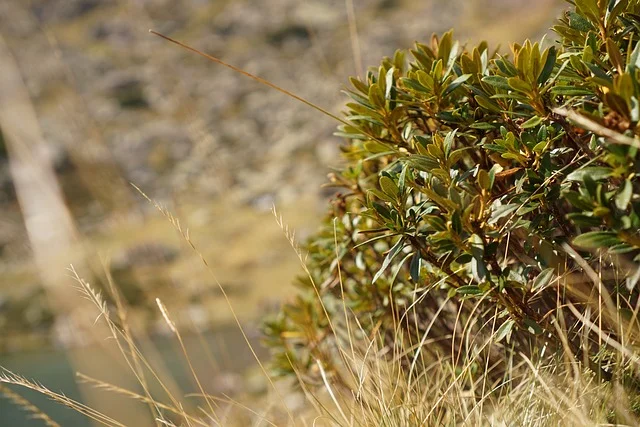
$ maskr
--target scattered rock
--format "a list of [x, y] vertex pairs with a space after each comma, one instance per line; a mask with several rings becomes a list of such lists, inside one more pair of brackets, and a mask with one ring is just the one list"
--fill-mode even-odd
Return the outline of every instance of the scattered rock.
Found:
[[128, 181], [132, 182], [152, 195], [156, 195], [163, 190], [171, 190], [173, 167], [188, 156], [192, 147], [192, 143], [187, 131], [178, 124], [164, 121], [157, 121], [144, 124], [124, 136], [115, 135], [115, 139], [111, 144], [115, 158], [122, 167]]
[[91, 35], [95, 40], [108, 42], [116, 47], [125, 48], [135, 41], [134, 33], [129, 25], [119, 20], [112, 20], [114, 21], [99, 22], [97, 26], [91, 29]]
[[110, 74], [103, 83], [103, 90], [110, 96], [116, 99], [121, 108], [125, 109], [134, 108], [145, 108], [149, 106], [145, 94], [144, 87], [145, 85], [140, 76], [135, 75], [128, 72], [122, 72], [118, 71]]
[[139, 243], [127, 249], [113, 257], [112, 266], [115, 270], [124, 270], [129, 268], [158, 265], [169, 263], [175, 260], [179, 256], [179, 251], [177, 248], [156, 242]]
[[302, 48], [309, 47], [311, 44], [309, 31], [306, 26], [298, 24], [292, 24], [285, 27], [277, 29], [277, 30], [268, 34], [267, 37], [268, 42], [279, 48], [287, 47], [291, 49], [293, 43]]
[[43, 22], [49, 23], [67, 21], [81, 17], [101, 6], [107, 6], [114, 2], [111, 0], [41, 0], [43, 1], [33, 2], [31, 7], [34, 14]]

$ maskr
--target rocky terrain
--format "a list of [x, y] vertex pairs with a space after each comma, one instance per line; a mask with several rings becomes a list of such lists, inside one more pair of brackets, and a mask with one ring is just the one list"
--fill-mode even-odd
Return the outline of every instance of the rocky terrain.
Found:
[[[309, 230], [323, 211], [323, 201], [329, 193], [320, 187], [330, 167], [338, 162], [339, 139], [332, 135], [337, 123], [292, 99], [148, 33], [148, 29], [157, 30], [279, 85], [337, 114], [340, 110], [347, 78], [378, 62], [381, 57], [454, 26], [458, 39], [474, 41], [485, 38], [492, 42], [542, 36], [546, 23], [564, 7], [561, 1], [486, 0], [464, 1], [357, 0], [351, 16], [344, 0], [192, 0], [188, 1], [150, 0], [7, 0], [0, 2], [0, 33], [20, 67], [68, 204], [82, 232], [99, 248], [113, 251], [120, 279], [155, 286], [157, 281], [134, 269], [170, 272], [168, 282], [193, 283], [194, 289], [210, 285], [191, 273], [191, 264], [178, 253], [180, 243], [167, 244], [170, 234], [148, 216], [153, 208], [127, 183], [132, 182], [151, 197], [167, 203], [192, 221], [206, 240], [233, 238], [248, 244], [231, 257], [229, 248], [220, 243], [204, 244], [208, 255], [224, 260], [217, 266], [222, 276], [253, 290], [258, 283], [266, 287], [259, 294], [269, 294], [274, 285], [284, 289], [295, 270], [295, 256], [284, 262], [279, 249], [257, 257], [250, 249], [259, 241], [271, 248], [277, 232], [264, 230], [270, 214], [260, 215], [274, 204], [291, 208], [294, 225], [308, 224]], [[0, 139], [0, 331], [18, 322], [26, 331], [49, 320], [29, 258], [30, 251], [9, 170], [7, 153]], [[137, 261], [151, 247], [160, 255], [149, 262]], [[195, 290], [185, 296], [186, 304], [201, 297]], [[229, 217], [237, 216], [240, 221], [229, 227]], [[286, 250], [287, 243], [282, 239], [277, 247]], [[526, 20], [520, 16], [527, 7]]]

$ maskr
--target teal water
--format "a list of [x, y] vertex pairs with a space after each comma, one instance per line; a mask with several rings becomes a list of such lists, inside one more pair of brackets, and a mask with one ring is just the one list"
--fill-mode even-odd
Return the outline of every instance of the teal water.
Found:
[[[239, 373], [255, 364], [254, 359], [237, 329], [229, 328], [207, 333], [203, 337], [209, 352], [203, 350], [202, 339], [195, 336], [184, 337], [185, 345], [199, 378], [208, 393], [215, 384], [211, 358], [221, 372]], [[54, 391], [61, 392], [74, 400], [82, 400], [79, 388], [75, 382], [75, 372], [63, 351], [42, 351], [37, 352], [0, 355], [0, 365], [29, 379], [34, 379]], [[172, 378], [185, 393], [197, 391], [182, 354], [174, 339], [166, 336], [152, 340]], [[20, 388], [11, 388], [37, 406], [63, 426], [87, 427], [91, 425], [87, 418], [70, 409], [51, 401], [41, 394]], [[23, 411], [7, 399], [0, 397], [0, 427], [24, 426], [28, 427], [43, 426], [42, 422], [32, 419]], [[259, 343], [253, 342], [254, 348], [259, 349]], [[87, 351], [101, 351], [98, 349], [87, 349]], [[261, 358], [267, 357], [262, 351]]]
[[[56, 391], [62, 391], [69, 397], [76, 400], [80, 399], [80, 392], [74, 381], [74, 372], [64, 353], [58, 352], [40, 352], [36, 353], [26, 353], [0, 356], [0, 365], [14, 372], [35, 380]], [[13, 386], [12, 389], [40, 408], [45, 410], [52, 418], [64, 426], [88, 426], [89, 424], [83, 416], [63, 406], [55, 404], [47, 398], [39, 393]], [[43, 425], [40, 421], [30, 420], [26, 413], [5, 398], [0, 398], [0, 426], [39, 426]]]

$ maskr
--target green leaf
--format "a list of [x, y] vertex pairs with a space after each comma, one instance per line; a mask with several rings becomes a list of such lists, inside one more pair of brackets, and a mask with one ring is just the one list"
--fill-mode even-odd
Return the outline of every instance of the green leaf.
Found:
[[413, 155], [407, 159], [405, 162], [414, 168], [421, 171], [428, 172], [439, 167], [439, 165], [437, 161], [429, 157], [422, 155]]
[[534, 116], [521, 125], [522, 130], [523, 129], [527, 129], [535, 127], [539, 125], [543, 120], [542, 118], [538, 116]]
[[482, 239], [478, 234], [474, 234], [470, 236], [469, 241], [471, 248], [471, 253], [473, 257], [471, 264], [472, 275], [477, 282], [480, 283], [484, 282], [488, 273], [486, 267], [484, 260], [484, 244]]
[[492, 184], [491, 179], [488, 172], [484, 169], [480, 169], [478, 172], [477, 181], [481, 189], [486, 190], [491, 190]]
[[536, 291], [537, 290], [543, 288], [548, 285], [551, 280], [555, 274], [555, 268], [548, 268], [544, 270], [537, 276], [532, 285], [532, 290]]
[[374, 188], [373, 188], [366, 191], [374, 196], [379, 199], [390, 203], [394, 203], [396, 201], [395, 198], [385, 192], [380, 191]]
[[379, 183], [382, 190], [385, 194], [392, 197], [394, 201], [399, 193], [399, 188], [392, 179], [387, 176], [382, 175], [379, 180]]
[[496, 125], [490, 123], [484, 122], [476, 122], [469, 126], [473, 129], [484, 130], [491, 130], [496, 128]]
[[488, 222], [490, 224], [495, 224], [498, 220], [511, 214], [517, 210], [520, 205], [515, 203], [507, 204], [498, 206], [494, 208], [490, 218]]
[[597, 217], [591, 216], [586, 215], [581, 213], [574, 213], [576, 212], [567, 214], [567, 218], [572, 221], [576, 225], [582, 227], [599, 227], [602, 223], [602, 219]]
[[624, 61], [622, 55], [618, 46], [614, 40], [610, 38], [607, 38], [606, 43], [606, 47], [611, 63], [617, 68], [618, 72], [622, 73], [624, 69]]
[[384, 96], [378, 84], [372, 84], [369, 88], [368, 98], [370, 103], [374, 106], [380, 108], [378, 109], [383, 109], [385, 106], [385, 101]]
[[580, 247], [589, 249], [615, 245], [621, 243], [617, 236], [616, 232], [595, 231], [591, 231], [578, 236], [573, 240], [573, 244]]
[[448, 156], [451, 151], [451, 149], [453, 146], [457, 130], [458, 129], [454, 129], [454, 130], [448, 133], [445, 137], [443, 142], [444, 148], [444, 154]]
[[508, 319], [500, 326], [496, 332], [494, 342], [497, 343], [504, 339], [506, 337], [508, 343], [510, 338], [513, 327], [516, 322], [512, 319]]
[[400, 193], [403, 194], [406, 187], [406, 181], [408, 166], [407, 164], [404, 164], [398, 179], [398, 188]]
[[511, 88], [508, 83], [507, 78], [500, 76], [487, 76], [482, 78], [482, 81], [496, 88], [504, 90], [511, 90]]
[[609, 248], [609, 252], [615, 254], [622, 254], [631, 252], [637, 249], [633, 246], [625, 243], [621, 243], [621, 244], [614, 245]]
[[456, 289], [456, 293], [463, 295], [479, 295], [483, 294], [483, 292], [478, 286], [474, 285], [465, 285], [467, 286], [462, 286]]
[[621, 210], [626, 210], [631, 200], [633, 193], [633, 188], [632, 184], [630, 180], [626, 180], [619, 193], [616, 195], [615, 200], [616, 207]]
[[499, 106], [491, 101], [487, 97], [480, 95], [478, 95], [474, 98], [478, 104], [483, 108], [490, 111], [494, 112], [499, 113], [502, 111]]
[[531, 334], [538, 335], [543, 333], [543, 329], [542, 328], [538, 323], [531, 319], [527, 317], [526, 316], [523, 320], [524, 325], [526, 328]]
[[456, 258], [455, 262], [461, 265], [466, 264], [467, 264], [472, 261], [472, 257], [471, 255], [467, 253], [464, 253], [462, 254]]
[[373, 278], [372, 283], [375, 283], [389, 266], [391, 262], [401, 251], [403, 247], [404, 242], [404, 238], [401, 238], [389, 251], [383, 262], [381, 267], [376, 273]]
[[413, 79], [407, 78], [401, 78], [400, 81], [401, 82], [403, 86], [407, 87], [412, 90], [418, 92], [429, 92], [428, 88], [424, 87], [419, 81]]
[[452, 212], [461, 207], [448, 198], [440, 196], [437, 192], [425, 187], [422, 190], [425, 195], [434, 202], [440, 206], [451, 212]]
[[582, 59], [583, 63], [591, 63], [593, 60], [593, 49], [588, 45], [584, 47], [581, 59]]
[[551, 75], [557, 59], [557, 51], [555, 47], [549, 47], [546, 61], [540, 74], [538, 78], [538, 84], [544, 84], [548, 80]]
[[526, 104], [529, 103], [529, 99], [523, 94], [519, 92], [516, 92], [512, 90], [510, 93], [502, 93], [504, 94], [499, 93], [491, 96], [490, 98], [493, 99], [500, 99], [517, 100], [522, 102]]
[[389, 209], [383, 204], [376, 202], [372, 202], [372, 206], [377, 213], [381, 216], [386, 219], [391, 219], [391, 214]]
[[448, 85], [444, 92], [443, 91], [443, 96], [447, 96], [454, 91], [459, 87], [471, 77], [471, 74], [463, 74]]
[[355, 88], [359, 91], [365, 94], [368, 94], [368, 86], [357, 78], [355, 77], [350, 77], [349, 80], [354, 88]]
[[636, 68], [640, 68], [640, 44], [636, 43], [636, 45], [633, 51], [629, 56], [627, 60], [627, 69]]
[[594, 28], [592, 24], [580, 14], [570, 10], [567, 14], [569, 19], [569, 24], [571, 28], [577, 30], [581, 32], [587, 32], [593, 30]]
[[517, 77], [513, 77], [508, 79], [508, 85], [514, 90], [524, 93], [529, 93], [533, 90], [532, 89], [531, 85], [523, 80]]
[[403, 266], [406, 262], [412, 255], [413, 254], [409, 253], [395, 266], [395, 271], [392, 272], [392, 276], [390, 282], [392, 284], [394, 284]]
[[562, 86], [558, 85], [551, 88], [551, 93], [556, 95], [571, 96], [576, 96], [593, 95], [593, 91], [589, 90], [590, 89], [581, 88], [573, 86]]
[[416, 283], [418, 283], [420, 279], [421, 259], [420, 255], [417, 251], [413, 256], [410, 266], [410, 275], [412, 280]]
[[593, 202], [589, 199], [580, 195], [578, 192], [570, 191], [565, 194], [565, 198], [575, 207], [581, 210], [585, 211], [589, 211], [593, 209]]
[[385, 78], [385, 99], [389, 100], [392, 99], [392, 94], [394, 79], [393, 80], [395, 68], [391, 67], [387, 72]]
[[462, 223], [461, 216], [458, 211], [457, 211], [452, 214], [451, 219], [451, 223], [452, 229], [455, 233], [460, 234], [463, 232], [463, 227]]
[[390, 147], [386, 145], [376, 141], [366, 141], [363, 145], [364, 149], [370, 153], [376, 154], [381, 153], [385, 153], [390, 151]]
[[518, 72], [514, 65], [507, 59], [502, 57], [494, 62], [496, 65], [503, 74], [511, 76], [516, 75]]
[[394, 74], [395, 68], [391, 67], [386, 73], [385, 84], [385, 98], [389, 103], [389, 110], [394, 110], [396, 103], [396, 89], [394, 79]]
[[613, 174], [613, 170], [608, 167], [592, 166], [594, 167], [587, 167], [581, 168], [569, 174], [566, 179], [569, 181], [584, 181], [585, 176], [589, 176], [592, 180], [596, 181], [605, 179], [609, 177]]
[[434, 230], [437, 231], [446, 231], [447, 227], [445, 222], [440, 216], [432, 215], [427, 215], [423, 216], [424, 221]]
[[432, 91], [434, 87], [434, 80], [433, 76], [423, 71], [419, 71], [415, 74], [418, 80], [419, 84], [426, 88], [428, 92], [429, 91]]

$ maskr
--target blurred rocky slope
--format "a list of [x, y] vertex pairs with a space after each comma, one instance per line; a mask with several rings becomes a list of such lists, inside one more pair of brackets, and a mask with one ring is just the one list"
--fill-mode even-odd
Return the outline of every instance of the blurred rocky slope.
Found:
[[[36, 1], [6, 0], [0, 6], [0, 28], [21, 67], [36, 106], [52, 155], [61, 171], [85, 159], [91, 163], [109, 162], [111, 155], [126, 178], [154, 196], [183, 192], [214, 195], [234, 187], [248, 200], [265, 193], [290, 198], [302, 192], [317, 191], [328, 166], [336, 162], [337, 142], [331, 135], [336, 123], [278, 93], [148, 34], [149, 27], [172, 36], [274, 82], [333, 111], [339, 111], [343, 98], [339, 93], [349, 75], [356, 74], [344, 0], [303, 1], [299, 0], [192, 1], [134, 0], [46, 0]], [[558, 1], [527, 2], [520, 0], [487, 1], [434, 1], [367, 0], [354, 2], [363, 65], [376, 64], [380, 57], [454, 26], [460, 39], [496, 38], [496, 31], [509, 41], [512, 37], [539, 36], [557, 12]], [[10, 201], [10, 182], [3, 159], [3, 201]], [[91, 152], [98, 138], [109, 150], [98, 155]], [[520, 16], [525, 7], [536, 8]]]
[[[361, 66], [376, 65], [381, 57], [453, 27], [459, 40], [496, 42], [541, 36], [564, 5], [560, 0], [474, 0], [425, 1], [397, 0], [354, 0], [360, 55], [354, 53], [345, 0], [30, 0], [0, 0], [0, 33], [16, 58], [35, 106], [48, 148], [72, 211], [85, 233], [102, 226], [113, 211], [148, 209], [148, 204], [127, 184], [131, 181], [155, 199], [207, 204], [217, 200], [231, 200], [239, 206], [269, 208], [273, 202], [292, 205], [298, 200], [321, 200], [325, 195], [320, 188], [331, 165], [337, 163], [339, 140], [332, 136], [336, 123], [296, 101], [147, 33], [150, 28], [171, 36], [273, 82], [336, 113], [344, 101], [340, 91]], [[29, 251], [8, 166], [8, 157], [0, 139], [0, 258], [4, 264], [23, 262]], [[320, 203], [302, 208], [312, 216], [321, 211]]]

